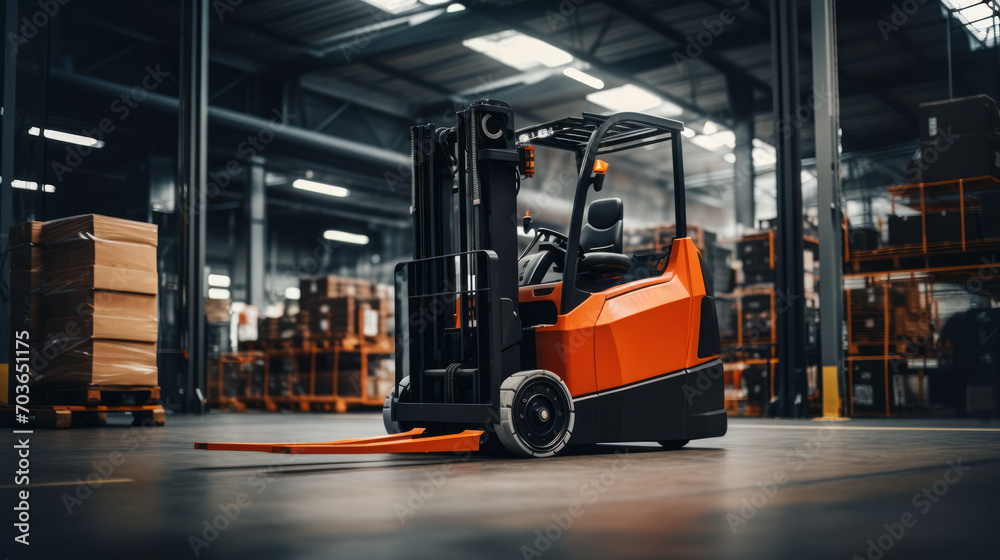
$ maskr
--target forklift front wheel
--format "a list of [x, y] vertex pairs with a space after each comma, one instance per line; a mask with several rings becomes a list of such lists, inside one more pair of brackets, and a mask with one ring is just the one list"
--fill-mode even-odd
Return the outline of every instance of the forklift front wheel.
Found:
[[393, 389], [386, 397], [382, 411], [383, 421], [387, 434], [399, 434], [412, 428], [402, 426], [400, 422], [391, 420], [397, 404], [403, 395], [408, 395], [409, 391], [409, 376], [405, 376]]
[[516, 456], [531, 457], [548, 457], [560, 451], [570, 440], [575, 421], [575, 408], [570, 394], [564, 382], [555, 374], [546, 370], [530, 370], [513, 374], [501, 383], [501, 395], [500, 422], [496, 427], [496, 433], [506, 449]]

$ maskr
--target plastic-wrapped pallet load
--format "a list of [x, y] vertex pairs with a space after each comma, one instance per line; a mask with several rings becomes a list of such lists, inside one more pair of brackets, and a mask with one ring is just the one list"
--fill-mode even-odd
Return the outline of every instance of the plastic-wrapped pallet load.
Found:
[[95, 215], [86, 215], [48, 222], [41, 227], [41, 264], [38, 291], [42, 294], [44, 339], [38, 342], [38, 355], [33, 368], [33, 383], [46, 386], [71, 387], [86, 385], [152, 386], [157, 384], [156, 345], [158, 326], [156, 297], [158, 284], [156, 252], [157, 225]]

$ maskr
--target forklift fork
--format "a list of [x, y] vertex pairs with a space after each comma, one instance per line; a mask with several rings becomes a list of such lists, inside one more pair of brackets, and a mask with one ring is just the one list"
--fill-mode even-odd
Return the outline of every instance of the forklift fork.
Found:
[[195, 443], [195, 449], [213, 450], [263, 452], [293, 454], [341, 454], [467, 452], [479, 450], [480, 438], [484, 432], [477, 430], [468, 430], [455, 434], [427, 437], [421, 437], [425, 428], [416, 428], [404, 433], [373, 437], [324, 442], [306, 443]]

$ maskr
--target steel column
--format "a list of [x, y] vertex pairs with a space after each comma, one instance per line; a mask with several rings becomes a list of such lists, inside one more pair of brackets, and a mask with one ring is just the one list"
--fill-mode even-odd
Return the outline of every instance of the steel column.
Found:
[[[16, 135], [15, 123], [17, 119], [16, 103], [17, 50], [10, 41], [4, 41], [3, 88], [3, 99], [4, 115], [2, 119], [2, 137], [0, 137], [0, 177], [4, 178], [0, 184], [0, 254], [9, 257], [0, 260], [0, 285], [10, 286], [10, 248], [9, 231], [14, 224], [13, 203], [13, 195], [11, 181], [14, 177], [14, 147]], [[10, 294], [0, 291], [0, 366], [6, 366], [10, 360], [10, 342], [12, 338], [10, 331], [11, 319]], [[18, 1], [6, 1], [5, 13], [4, 37], [18, 37]]]
[[733, 152], [735, 159], [733, 168], [734, 178], [734, 195], [733, 199], [736, 222], [745, 229], [753, 229], [755, 224], [755, 176], [752, 158], [752, 143], [754, 135], [754, 89], [738, 79], [729, 77], [727, 81], [728, 97], [735, 124], [733, 129], [736, 144]]
[[833, 0], [811, 0], [811, 18], [813, 90], [817, 96], [823, 96], [815, 104], [815, 146], [818, 187], [817, 194], [820, 277], [820, 317], [821, 384], [823, 392], [823, 416], [828, 417], [840, 416], [843, 390], [847, 387], [843, 380], [843, 347], [842, 222], [840, 186], [839, 121], [836, 44], [836, 35]]
[[769, 415], [798, 417], [806, 415], [808, 408], [804, 361], [804, 339], [802, 331], [804, 322], [803, 233], [802, 191], [801, 186], [800, 123], [796, 117], [799, 107], [799, 75], [797, 9], [795, 0], [770, 0], [773, 72], [775, 83], [773, 100], [777, 147], [777, 231], [775, 237], [775, 269], [777, 348], [778, 361], [775, 399], [769, 407]]
[[248, 177], [246, 193], [246, 206], [248, 226], [247, 283], [247, 303], [262, 308], [265, 303], [265, 291], [264, 287], [266, 252], [266, 192], [264, 163], [262, 159], [256, 157], [251, 159], [248, 169]]
[[179, 141], [178, 174], [184, 213], [184, 245], [185, 267], [183, 299], [186, 320], [184, 345], [188, 361], [182, 401], [184, 411], [201, 412], [203, 408], [196, 391], [204, 392], [206, 361], [206, 332], [204, 311], [206, 246], [207, 124], [208, 118], [208, 50], [209, 0], [183, 0], [181, 11], [181, 62], [179, 108]]

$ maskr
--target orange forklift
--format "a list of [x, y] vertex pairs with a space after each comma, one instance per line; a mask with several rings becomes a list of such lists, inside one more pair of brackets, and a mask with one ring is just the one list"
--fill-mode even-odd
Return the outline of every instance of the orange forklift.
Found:
[[[310, 454], [483, 451], [530, 457], [548, 457], [571, 445], [651, 440], [673, 450], [692, 440], [725, 435], [727, 428], [719, 334], [710, 273], [691, 238], [687, 237], [680, 122], [636, 113], [571, 117], [516, 130], [511, 106], [496, 100], [482, 100], [457, 113], [455, 126], [418, 125], [411, 128], [414, 259], [396, 266], [396, 385], [382, 408], [387, 437], [302, 444], [198, 443], [196, 448]], [[623, 255], [623, 204], [619, 198], [588, 199], [589, 193], [603, 193], [608, 166], [599, 156], [669, 142], [672, 160], [676, 235], [667, 251]], [[530, 214], [520, 218], [515, 204], [521, 181], [533, 177], [535, 147], [572, 151], [579, 169], [568, 233], [533, 226]], [[519, 254], [517, 227], [533, 237], [527, 248]]]

